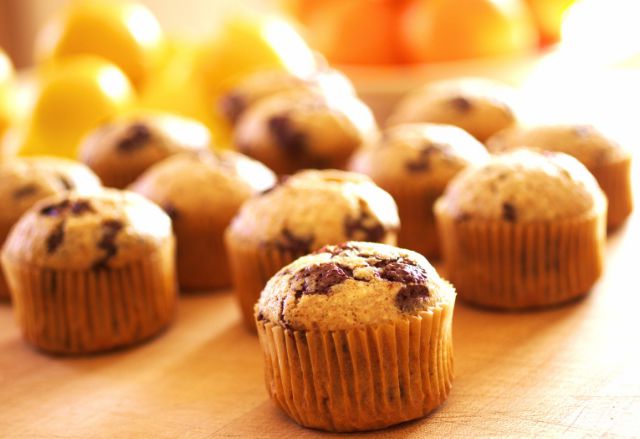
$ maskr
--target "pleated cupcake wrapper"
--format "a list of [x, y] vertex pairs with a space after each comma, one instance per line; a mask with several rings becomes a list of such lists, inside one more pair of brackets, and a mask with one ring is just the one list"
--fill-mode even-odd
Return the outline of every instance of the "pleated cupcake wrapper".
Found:
[[578, 219], [536, 223], [508, 223], [501, 221], [456, 221], [436, 205], [436, 215], [442, 243], [446, 276], [454, 285], [461, 299], [482, 306], [504, 309], [522, 309], [548, 306], [563, 303], [586, 294], [600, 276], [603, 270], [605, 237], [606, 233], [604, 208]]
[[254, 306], [258, 300], [261, 292], [269, 279], [282, 268], [305, 254], [280, 250], [269, 246], [257, 246], [238, 242], [227, 234], [226, 238], [227, 250], [235, 293], [240, 305], [244, 324], [249, 329], [255, 332], [254, 311]]
[[[181, 289], [188, 291], [202, 291], [228, 287], [231, 283], [227, 256], [221, 239], [225, 228], [218, 223], [202, 215], [196, 218], [189, 218], [188, 224], [184, 224], [180, 229], [180, 234], [176, 233], [178, 244], [177, 260], [178, 276]], [[219, 246], [213, 241], [220, 238]]]
[[631, 213], [633, 209], [633, 197], [631, 183], [631, 158], [629, 157], [624, 160], [595, 168], [590, 169], [608, 199], [607, 228], [613, 229], [621, 225], [624, 221]]
[[102, 351], [135, 343], [153, 336], [170, 323], [176, 311], [177, 295], [173, 251], [170, 246], [166, 251], [147, 260], [133, 263], [120, 268], [78, 271], [47, 269], [30, 266], [4, 258], [5, 269], [13, 292], [13, 300], [17, 319], [25, 339], [40, 349], [55, 353], [72, 354]]
[[424, 416], [442, 404], [450, 392], [453, 376], [451, 325], [454, 301], [418, 315], [410, 317], [404, 321], [372, 327], [338, 331], [290, 331], [279, 325], [263, 321], [257, 321], [259, 338], [265, 355], [265, 372], [267, 389], [272, 398], [290, 417], [303, 426], [332, 431], [352, 431], [377, 429]]
[[398, 237], [398, 246], [416, 251], [428, 258], [438, 258], [440, 253], [435, 218], [433, 214], [433, 206], [440, 195], [441, 191], [428, 191], [423, 188], [416, 187], [407, 182], [403, 185], [393, 185], [385, 184], [385, 188], [393, 197], [397, 204], [400, 216], [401, 225]]

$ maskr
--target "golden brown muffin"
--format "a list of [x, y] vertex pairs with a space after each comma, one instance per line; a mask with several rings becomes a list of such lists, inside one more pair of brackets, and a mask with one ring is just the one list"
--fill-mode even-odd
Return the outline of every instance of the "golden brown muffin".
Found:
[[528, 150], [515, 151], [495, 156], [483, 166], [469, 168], [456, 176], [436, 204], [435, 212], [441, 240], [447, 276], [456, 287], [461, 298], [469, 302], [487, 307], [507, 309], [524, 309], [555, 305], [585, 295], [601, 275], [603, 267], [606, 214], [606, 199], [593, 177], [582, 164], [572, 157], [561, 153], [540, 153]]
[[327, 244], [335, 244], [351, 240], [357, 240], [395, 244], [399, 223], [396, 206], [391, 196], [377, 186], [367, 176], [335, 170], [304, 171], [291, 177], [268, 192], [247, 200], [227, 230], [225, 239], [230, 262], [233, 283], [247, 327], [254, 328], [253, 317], [253, 307], [268, 279], [284, 265]]
[[607, 222], [610, 229], [616, 228], [623, 223], [633, 210], [633, 198], [631, 186], [631, 153], [609, 135], [592, 125], [570, 124], [549, 124], [526, 127], [519, 126], [504, 130], [491, 137], [487, 143], [487, 147], [493, 152], [502, 152], [523, 147], [566, 153], [578, 159], [595, 177], [608, 199], [608, 213]]
[[259, 101], [242, 115], [236, 126], [234, 133], [234, 143], [238, 150], [264, 163], [279, 175], [290, 174], [302, 169], [311, 168], [329, 168], [344, 169], [350, 155], [362, 144], [376, 134], [376, 124], [370, 109], [362, 102], [352, 95], [330, 96], [308, 91], [298, 91], [278, 94]]
[[255, 308], [255, 317], [261, 344], [264, 352], [267, 388], [271, 397], [294, 420], [304, 426], [333, 431], [351, 431], [376, 429], [424, 416], [444, 402], [452, 386], [452, 363], [451, 324], [456, 293], [453, 287], [441, 278], [425, 258], [416, 253], [387, 245], [358, 242], [348, 242], [337, 246], [327, 246], [284, 267], [267, 283]]
[[301, 77], [285, 70], [271, 70], [254, 72], [244, 77], [230, 90], [221, 97], [218, 104], [219, 110], [227, 121], [233, 126], [245, 111], [260, 100], [280, 93], [299, 90], [311, 90], [323, 94], [354, 95], [355, 91], [350, 81], [341, 72], [328, 68], [324, 68], [307, 77]]
[[3, 268], [12, 293], [18, 323], [26, 340], [38, 348], [51, 353], [79, 354], [103, 351], [135, 343], [153, 336], [168, 325], [174, 314], [176, 305], [175, 252], [170, 219], [161, 209], [140, 195], [125, 191], [105, 190], [89, 196], [72, 193], [61, 194], [42, 200], [29, 209], [12, 230], [2, 251]]
[[[73, 190], [79, 193], [88, 194], [97, 192], [101, 187], [100, 181], [90, 169], [80, 163], [65, 159], [50, 157], [33, 157], [29, 158], [16, 158], [0, 163], [0, 219], [0, 247], [2, 246], [10, 230], [27, 209], [38, 201], [52, 195]], [[9, 289], [0, 269], [0, 300], [9, 299]]]
[[428, 84], [408, 94], [398, 105], [388, 120], [388, 125], [395, 125], [403, 123], [422, 122], [448, 124], [457, 126], [465, 130], [482, 142], [486, 141], [491, 135], [516, 123], [516, 99], [514, 90], [505, 84], [486, 79], [474, 78], [460, 78], [444, 80]]
[[207, 128], [197, 121], [167, 114], [147, 114], [122, 117], [100, 126], [86, 136], [81, 142], [79, 159], [91, 168], [101, 179], [105, 186], [122, 189], [126, 187], [152, 165], [174, 154], [189, 151], [208, 149], [210, 142], [210, 134]]
[[399, 125], [384, 130], [378, 141], [362, 148], [350, 160], [350, 170], [368, 175], [378, 185], [392, 195], [397, 204], [402, 225], [398, 238], [398, 245], [418, 252], [429, 258], [439, 256], [438, 239], [433, 212], [433, 206], [451, 179], [459, 172], [470, 165], [483, 163], [490, 157], [484, 146], [464, 130], [450, 125], [424, 124], [415, 123]]
[[223, 242], [224, 231], [244, 201], [256, 194], [272, 187], [276, 183], [275, 175], [262, 164], [236, 152], [230, 151], [213, 152], [202, 151], [198, 153], [186, 153], [173, 156], [151, 167], [131, 186], [131, 190], [140, 193], [164, 208], [172, 219], [174, 232], [177, 240], [177, 262], [179, 283], [182, 289], [193, 290], [207, 290], [230, 285], [229, 268]]

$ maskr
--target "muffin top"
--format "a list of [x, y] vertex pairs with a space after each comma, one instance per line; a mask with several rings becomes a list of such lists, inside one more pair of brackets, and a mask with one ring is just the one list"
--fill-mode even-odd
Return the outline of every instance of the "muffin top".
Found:
[[329, 68], [325, 68], [315, 72], [311, 75], [306, 77], [297, 76], [285, 70], [270, 70], [254, 72], [244, 77], [230, 90], [222, 96], [219, 102], [220, 111], [231, 124], [235, 124], [244, 111], [261, 99], [283, 92], [298, 90], [313, 90], [320, 93], [333, 94], [355, 94], [352, 83], [344, 75], [337, 71]]
[[259, 101], [241, 116], [234, 133], [234, 143], [240, 151], [263, 162], [278, 174], [290, 174], [304, 168], [343, 168], [350, 155], [364, 142], [371, 138], [376, 132], [376, 124], [372, 114], [368, 107], [352, 95], [330, 96], [308, 91], [298, 91], [278, 94]]
[[516, 100], [514, 90], [505, 84], [486, 79], [474, 78], [464, 78], [435, 82], [427, 85], [409, 94], [400, 102], [388, 121], [388, 125], [395, 125], [410, 122], [427, 122], [449, 124], [462, 128], [478, 139], [483, 142], [493, 134], [514, 124], [516, 120], [515, 110]]
[[467, 168], [454, 178], [438, 202], [438, 207], [443, 209], [458, 220], [478, 219], [483, 220], [502, 220], [510, 222], [530, 222], [574, 218], [605, 207], [606, 201], [595, 179], [583, 165], [571, 156], [561, 153], [542, 153], [523, 149], [494, 156], [484, 165]]
[[399, 226], [399, 222], [396, 205], [391, 196], [377, 186], [367, 176], [336, 170], [307, 170], [290, 177], [269, 191], [246, 201], [232, 222], [227, 232], [235, 239], [254, 245], [300, 254], [308, 253], [324, 245], [356, 240], [391, 243], [395, 241], [395, 234]]
[[195, 153], [182, 153], [168, 158], [150, 168], [131, 185], [130, 189], [145, 196], [160, 205], [174, 220], [178, 220], [182, 214], [202, 216], [211, 218], [226, 217], [234, 214], [242, 202], [254, 194], [271, 188], [276, 183], [276, 177], [267, 167], [256, 161], [234, 151], [212, 151], [205, 150]]
[[434, 190], [443, 190], [448, 181], [461, 170], [471, 164], [481, 164], [488, 160], [489, 156], [484, 146], [472, 136], [460, 128], [449, 125], [416, 123], [399, 125], [385, 129], [375, 144], [363, 147], [351, 158], [350, 170], [368, 175], [378, 184], [385, 187], [407, 184], [434, 188]]
[[27, 211], [12, 230], [3, 249], [4, 256], [26, 263], [53, 269], [83, 270], [87, 269], [100, 270], [119, 267], [131, 262], [150, 257], [163, 242], [173, 239], [170, 219], [160, 208], [140, 195], [131, 192], [106, 189], [93, 195], [87, 196], [75, 193], [59, 194], [40, 201]]
[[363, 242], [348, 242], [343, 244], [327, 246], [310, 255], [303, 256], [282, 269], [268, 281], [255, 308], [257, 319], [279, 324], [288, 329], [299, 330], [343, 330], [366, 326], [396, 322], [435, 308], [443, 304], [451, 304], [456, 296], [452, 286], [441, 278], [428, 261], [420, 254], [388, 245]]
[[592, 169], [602, 165], [626, 159], [630, 154], [620, 144], [597, 128], [592, 125], [584, 124], [550, 124], [527, 127], [517, 126], [501, 131], [490, 138], [487, 142], [487, 147], [493, 152], [502, 152], [523, 147], [534, 148], [549, 151], [561, 152], [571, 155], [584, 164], [587, 168]]
[[101, 189], [101, 183], [97, 176], [83, 164], [67, 159], [43, 156], [37, 157], [13, 158], [0, 163], [0, 205], [4, 208], [0, 209], [0, 223], [11, 224], [17, 220], [26, 210], [39, 200], [55, 194], [72, 190], [84, 194], [91, 194]]
[[163, 114], [147, 114], [122, 117], [100, 126], [90, 133], [82, 140], [80, 150], [80, 160], [96, 171], [103, 179], [104, 184], [108, 187], [112, 185], [108, 177], [102, 175], [104, 168], [109, 168], [129, 178], [124, 187], [131, 182], [141, 173], [153, 164], [173, 154], [186, 151], [207, 149], [210, 143], [210, 134], [207, 128], [199, 122], [173, 115]]

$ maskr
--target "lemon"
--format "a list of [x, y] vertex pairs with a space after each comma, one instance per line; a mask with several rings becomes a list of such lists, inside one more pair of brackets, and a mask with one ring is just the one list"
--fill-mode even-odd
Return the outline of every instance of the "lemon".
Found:
[[14, 72], [12, 64], [9, 58], [4, 51], [0, 47], [0, 137], [1, 137], [13, 120], [13, 93], [11, 81], [13, 77]]
[[223, 22], [217, 35], [206, 44], [201, 52], [199, 61], [206, 85], [214, 95], [233, 84], [238, 78], [252, 71], [263, 69], [282, 68], [302, 76], [310, 74], [316, 67], [316, 61], [313, 53], [293, 26], [283, 18], [276, 16], [262, 16], [246, 14], [230, 17]]
[[131, 2], [99, 0], [75, 0], [70, 3], [68, 7], [55, 16], [43, 28], [38, 36], [36, 46], [36, 59], [44, 62], [73, 55], [86, 54], [99, 56], [107, 59], [119, 66], [136, 86], [140, 86], [162, 60], [165, 50], [164, 37], [160, 26], [154, 15], [143, 5]]
[[79, 56], [59, 61], [42, 69], [37, 80], [37, 89], [34, 104], [26, 130], [17, 152], [22, 155], [50, 154], [75, 158], [78, 143], [83, 134], [101, 121], [123, 112], [131, 105], [134, 99], [134, 91], [128, 79], [118, 67], [107, 61], [96, 57], [86, 56]]
[[220, 147], [228, 146], [230, 139], [229, 129], [214, 109], [214, 100], [209, 96], [202, 76], [196, 67], [196, 59], [200, 48], [196, 43], [185, 41], [172, 41], [171, 57], [162, 69], [158, 70], [156, 74], [151, 78], [142, 90], [138, 106], [143, 109], [170, 112], [197, 120], [206, 125], [211, 130], [213, 144]]

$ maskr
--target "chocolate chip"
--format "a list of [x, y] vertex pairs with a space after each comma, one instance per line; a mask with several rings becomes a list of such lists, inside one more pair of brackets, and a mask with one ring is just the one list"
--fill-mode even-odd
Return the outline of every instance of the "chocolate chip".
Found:
[[272, 243], [279, 251], [290, 252], [301, 255], [311, 253], [311, 246], [314, 240], [312, 235], [306, 238], [302, 237], [296, 235], [287, 228], [284, 228], [281, 232], [280, 237]]
[[382, 262], [375, 266], [379, 267], [378, 275], [383, 279], [394, 282], [400, 282], [408, 284], [417, 284], [426, 282], [427, 278], [427, 273], [423, 268], [409, 261], [399, 259], [395, 261], [391, 260]]
[[95, 212], [93, 207], [88, 200], [79, 200], [71, 203], [70, 208], [71, 213], [75, 216], [79, 216], [89, 212]]
[[108, 268], [108, 262], [117, 254], [118, 248], [115, 243], [116, 236], [124, 226], [122, 222], [118, 220], [105, 220], [102, 224], [102, 236], [97, 245], [97, 247], [105, 252], [104, 256], [96, 261], [94, 263], [92, 269], [97, 270]]
[[262, 312], [259, 312], [257, 316], [257, 321], [261, 321], [265, 320], [265, 318]]
[[511, 222], [515, 222], [517, 219], [517, 213], [516, 209], [514, 205], [508, 202], [503, 202], [502, 207], [502, 215], [504, 220]]
[[459, 96], [450, 100], [450, 103], [455, 110], [461, 113], [465, 113], [469, 112], [472, 108], [473, 106], [471, 102], [467, 99], [463, 97]]
[[63, 242], [64, 238], [64, 221], [60, 221], [62, 222], [58, 223], [46, 240], [46, 245], [47, 253], [51, 254], [55, 252]]
[[361, 202], [361, 211], [358, 217], [354, 218], [350, 217], [345, 218], [344, 225], [345, 234], [351, 239], [361, 241], [378, 242], [382, 240], [386, 233], [385, 227], [367, 210], [365, 210], [365, 203]]
[[170, 217], [172, 221], [175, 221], [178, 217], [179, 219], [179, 213], [176, 207], [172, 203], [168, 202], [163, 205], [163, 207], [162, 207], [166, 214]]
[[235, 123], [239, 118], [242, 113], [246, 110], [247, 106], [246, 100], [242, 96], [235, 93], [229, 93], [222, 97], [219, 103], [220, 109], [223, 114], [230, 122]]
[[63, 188], [68, 191], [72, 190], [76, 187], [75, 186], [71, 180], [64, 175], [60, 174], [59, 173], [58, 178], [58, 179]]
[[60, 202], [42, 207], [39, 213], [44, 216], [53, 216], [51, 217], [59, 216], [65, 211], [67, 210], [70, 204], [70, 200], [62, 200]]
[[471, 214], [470, 214], [467, 212], [460, 212], [455, 218], [456, 221], [459, 222], [463, 222], [467, 221], [471, 219]]
[[19, 199], [27, 197], [32, 195], [39, 191], [37, 186], [33, 184], [29, 184], [21, 187], [15, 190], [12, 195], [14, 199]]
[[137, 123], [130, 126], [127, 133], [123, 139], [121, 139], [117, 146], [118, 150], [124, 152], [131, 152], [141, 148], [147, 145], [151, 138], [151, 132], [147, 126], [141, 123]]
[[410, 284], [402, 287], [397, 293], [395, 301], [396, 306], [403, 312], [412, 312], [418, 307], [423, 300], [429, 297], [429, 291], [427, 285], [417, 284]]
[[405, 164], [405, 168], [410, 172], [415, 172], [415, 173], [428, 171], [431, 167], [429, 157], [435, 152], [437, 147], [433, 144], [428, 144], [421, 148], [416, 159], [407, 161]]
[[308, 266], [294, 274], [291, 279], [291, 287], [295, 292], [297, 299], [303, 295], [320, 294], [327, 294], [332, 286], [342, 283], [349, 278], [353, 278], [352, 270], [348, 267], [330, 262]]
[[306, 150], [306, 138], [304, 134], [296, 131], [290, 118], [286, 115], [275, 115], [270, 118], [267, 123], [270, 132], [275, 139], [279, 146], [283, 148], [288, 154], [295, 156], [301, 155]]

